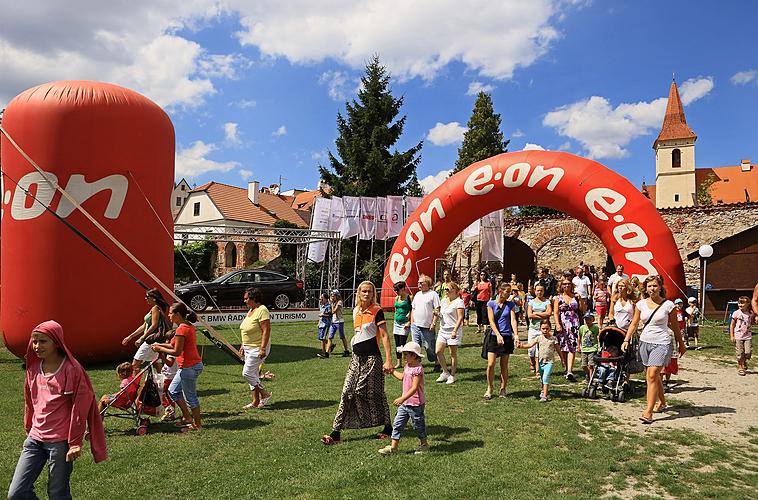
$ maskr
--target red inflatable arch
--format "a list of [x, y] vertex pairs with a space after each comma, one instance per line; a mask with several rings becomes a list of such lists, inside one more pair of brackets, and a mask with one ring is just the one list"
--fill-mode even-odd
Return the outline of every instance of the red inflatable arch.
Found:
[[392, 249], [383, 279], [382, 306], [391, 308], [394, 302], [393, 283], [403, 280], [415, 288], [419, 273], [433, 275], [435, 259], [441, 256], [456, 236], [472, 222], [488, 213], [511, 206], [538, 205], [549, 207], [566, 213], [587, 225], [602, 241], [615, 263], [624, 265], [627, 274], [644, 277], [650, 274], [659, 274], [663, 276], [669, 297], [682, 296], [684, 288], [684, 273], [681, 258], [672, 234], [652, 203], [623, 177], [597, 162], [566, 153], [543, 151], [525, 151], [499, 155], [472, 165], [448, 179], [424, 199], [421, 205], [409, 218]]
[[[168, 115], [156, 104], [131, 90], [109, 84], [86, 81], [66, 81], [45, 84], [25, 91], [8, 104], [1, 123], [8, 134], [50, 178], [67, 192], [164, 283], [173, 284], [173, 246], [161, 223], [172, 231], [170, 202], [174, 173], [174, 130]], [[113, 263], [92, 248], [22, 189], [27, 188], [30, 193], [149, 287], [157, 286], [135, 264], [42, 177], [3, 134], [0, 147], [3, 176], [3, 203], [0, 278], [2, 289], [0, 320], [5, 345], [17, 356], [24, 356], [33, 326], [52, 318], [63, 326], [68, 346], [81, 361], [130, 360], [136, 346], [121, 347], [121, 339], [135, 330], [148, 310], [141, 287]], [[160, 220], [154, 214], [144, 196], [157, 210]]]

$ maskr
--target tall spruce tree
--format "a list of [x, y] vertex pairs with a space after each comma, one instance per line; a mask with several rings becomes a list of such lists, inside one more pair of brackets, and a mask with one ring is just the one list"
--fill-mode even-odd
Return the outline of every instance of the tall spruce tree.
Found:
[[504, 140], [503, 134], [500, 129], [501, 125], [501, 115], [494, 112], [492, 98], [488, 93], [480, 92], [477, 96], [471, 116], [467, 124], [468, 129], [464, 134], [463, 142], [458, 150], [458, 157], [453, 171], [451, 175], [467, 167], [473, 163], [506, 152], [510, 140]]
[[418, 180], [416, 172], [414, 172], [411, 178], [407, 184], [405, 193], [407, 196], [420, 197], [424, 197], [424, 191]]
[[417, 183], [416, 168], [421, 159], [419, 154], [423, 145], [423, 141], [406, 151], [390, 151], [402, 134], [406, 116], [397, 118], [404, 98], [395, 99], [389, 88], [390, 78], [385, 67], [381, 65], [378, 56], [374, 56], [366, 67], [366, 74], [361, 78], [362, 86], [356, 100], [346, 103], [346, 117], [339, 112], [337, 118], [338, 138], [335, 143], [337, 155], [328, 152], [330, 168], [319, 165], [320, 177], [331, 189], [331, 194], [337, 196], [379, 196], [403, 194], [413, 181]]

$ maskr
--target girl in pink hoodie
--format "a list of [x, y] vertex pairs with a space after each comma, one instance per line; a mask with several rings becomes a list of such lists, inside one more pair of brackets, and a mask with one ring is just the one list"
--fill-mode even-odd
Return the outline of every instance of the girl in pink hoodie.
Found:
[[84, 369], [73, 356], [65, 344], [61, 325], [51, 320], [40, 324], [33, 331], [27, 348], [26, 363], [24, 427], [27, 435], [8, 493], [8, 499], [35, 498], [34, 485], [44, 466], [45, 462], [49, 462], [48, 498], [70, 499], [70, 477], [74, 461], [80, 456], [82, 443], [88, 428], [91, 451], [96, 463], [107, 458], [105, 436], [92, 385]]

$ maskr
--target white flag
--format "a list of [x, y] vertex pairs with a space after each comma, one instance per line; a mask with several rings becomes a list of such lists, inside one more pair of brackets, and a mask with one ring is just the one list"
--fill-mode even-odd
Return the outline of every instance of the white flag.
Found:
[[[311, 230], [328, 230], [330, 224], [331, 200], [319, 197], [317, 197], [314, 202]], [[320, 241], [309, 243], [308, 250], [307, 259], [313, 262], [319, 263], [324, 261], [327, 248], [327, 240]]]
[[386, 210], [387, 206], [387, 198], [383, 197], [376, 197], [376, 213], [377, 217], [376, 228], [376, 240], [384, 240], [387, 238], [388, 226], [388, 222]]
[[407, 221], [408, 219], [413, 213], [420, 205], [424, 198], [422, 197], [406, 197], [405, 201], [406, 205], [405, 217], [404, 221]]
[[481, 262], [497, 261], [502, 262], [504, 257], [503, 240], [503, 213], [501, 209], [484, 216], [481, 220]]
[[372, 197], [360, 197], [360, 206], [361, 210], [360, 219], [360, 240], [370, 240], [376, 235], [376, 211], [377, 199]]
[[400, 233], [404, 224], [403, 211], [403, 200], [402, 196], [387, 196], [387, 201], [386, 214], [388, 227], [387, 234], [387, 238], [397, 237]]
[[478, 237], [480, 233], [480, 219], [477, 219], [464, 229], [462, 235], [464, 239]]
[[341, 237], [345, 239], [358, 235], [359, 234], [360, 198], [357, 197], [345, 196], [343, 199], [343, 205], [344, 209], [342, 223], [340, 227]]
[[329, 229], [331, 231], [339, 231], [343, 220], [344, 215], [344, 211], [342, 198], [338, 197], [331, 197], [331, 209]]

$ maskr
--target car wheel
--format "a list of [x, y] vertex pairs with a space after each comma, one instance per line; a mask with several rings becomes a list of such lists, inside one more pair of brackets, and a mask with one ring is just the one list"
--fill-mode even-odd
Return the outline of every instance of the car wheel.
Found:
[[285, 309], [289, 308], [290, 304], [290, 297], [285, 293], [280, 293], [275, 296], [274, 300], [274, 304], [275, 308], [280, 309]]
[[189, 300], [188, 304], [194, 311], [199, 312], [204, 311], [208, 305], [208, 301], [205, 295], [198, 293], [199, 294], [192, 295]]

